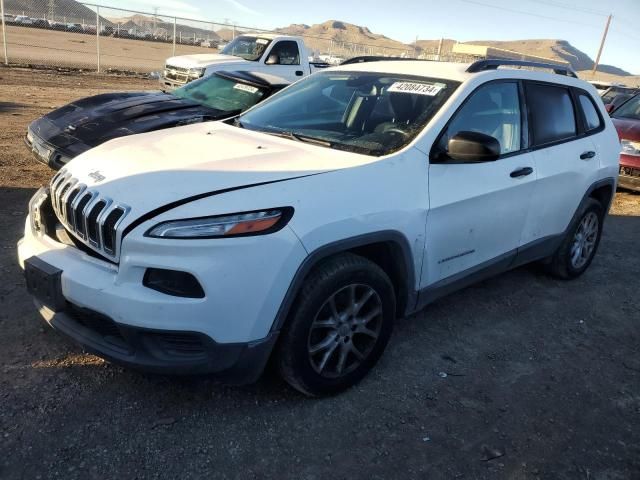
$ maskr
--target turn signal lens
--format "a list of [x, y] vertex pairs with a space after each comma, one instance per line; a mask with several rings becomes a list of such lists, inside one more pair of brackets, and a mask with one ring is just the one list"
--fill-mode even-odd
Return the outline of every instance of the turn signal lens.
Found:
[[278, 230], [286, 225], [292, 214], [292, 208], [280, 208], [274, 209], [236, 214], [169, 221], [158, 224], [147, 232], [146, 236], [157, 238], [179, 238], [184, 239], [213, 238], [254, 235], [270, 233]]

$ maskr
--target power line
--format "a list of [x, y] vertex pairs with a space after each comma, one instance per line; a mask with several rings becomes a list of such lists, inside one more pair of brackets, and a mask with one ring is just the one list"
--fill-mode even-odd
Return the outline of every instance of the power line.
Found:
[[610, 12], [606, 12], [589, 8], [581, 7], [573, 5], [555, 1], [549, 0], [529, 0], [529, 1], [542, 4], [553, 6], [558, 8], [562, 8], [567, 9], [573, 11], [578, 11], [589, 14], [600, 16], [607, 16]]
[[520, 10], [513, 9], [492, 4], [484, 3], [479, 1], [473, 0], [458, 0], [462, 2], [500, 10], [540, 18], [551, 20], [564, 23], [570, 23], [578, 25], [585, 26], [593, 28], [599, 28], [601, 27], [592, 24], [588, 24], [571, 20], [563, 19], [547, 16], [537, 14]]

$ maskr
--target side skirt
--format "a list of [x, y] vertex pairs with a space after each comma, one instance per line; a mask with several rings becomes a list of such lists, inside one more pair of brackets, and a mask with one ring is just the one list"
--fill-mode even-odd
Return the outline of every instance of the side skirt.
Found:
[[535, 241], [471, 268], [446, 278], [426, 287], [418, 292], [418, 300], [415, 309], [406, 314], [413, 313], [420, 310], [429, 304], [440, 298], [470, 285], [528, 263], [548, 257], [556, 251], [565, 235], [561, 234], [539, 239]]

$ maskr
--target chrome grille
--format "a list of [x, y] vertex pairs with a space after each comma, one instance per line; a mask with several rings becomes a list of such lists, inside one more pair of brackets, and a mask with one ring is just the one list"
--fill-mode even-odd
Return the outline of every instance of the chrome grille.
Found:
[[119, 245], [121, 232], [119, 228], [130, 209], [125, 205], [115, 202], [72, 177], [69, 172], [61, 171], [53, 177], [50, 184], [51, 202], [57, 218], [75, 238], [111, 260], [117, 260], [119, 253]]
[[189, 75], [189, 68], [185, 68], [173, 66], [166, 63], [165, 68], [165, 77], [171, 80], [182, 83], [186, 83], [190, 80]]

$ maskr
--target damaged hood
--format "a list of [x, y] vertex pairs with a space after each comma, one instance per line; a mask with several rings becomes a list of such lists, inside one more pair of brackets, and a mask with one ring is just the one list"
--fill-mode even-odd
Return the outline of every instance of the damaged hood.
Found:
[[187, 68], [200, 68], [207, 67], [211, 65], [222, 64], [226, 65], [247, 64], [251, 64], [256, 62], [250, 62], [240, 57], [230, 55], [218, 54], [194, 54], [190, 55], [186, 55], [171, 57], [166, 60], [165, 64], [168, 69], [172, 67]]
[[287, 180], [355, 166], [373, 161], [374, 157], [339, 151], [235, 127], [219, 122], [207, 122], [115, 139], [85, 153], [73, 160], [63, 169], [81, 183], [118, 203], [126, 204], [131, 210], [128, 221], [171, 203], [204, 194], [277, 181]]
[[61, 151], [71, 158], [89, 149], [113, 138], [165, 128], [197, 121], [218, 119], [230, 116], [230, 114], [204, 106], [192, 101], [161, 92], [133, 92], [129, 93], [115, 93], [99, 95], [78, 100], [55, 110], [35, 121], [29, 127], [32, 134]]

